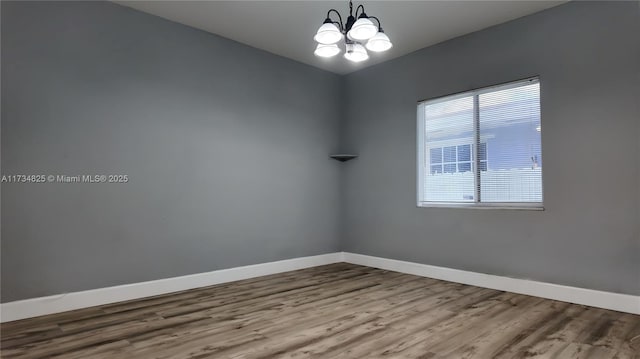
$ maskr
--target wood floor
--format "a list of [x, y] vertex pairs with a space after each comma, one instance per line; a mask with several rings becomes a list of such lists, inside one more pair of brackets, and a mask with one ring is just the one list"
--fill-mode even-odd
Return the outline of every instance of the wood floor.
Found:
[[340, 263], [171, 294], [7, 323], [0, 327], [3, 358], [262, 358], [640, 358], [640, 316], [425, 278], [348, 264]]

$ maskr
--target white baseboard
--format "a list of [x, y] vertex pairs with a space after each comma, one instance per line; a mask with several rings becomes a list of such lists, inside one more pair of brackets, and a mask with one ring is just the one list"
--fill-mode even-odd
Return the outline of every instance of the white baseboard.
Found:
[[551, 299], [636, 314], [640, 314], [640, 296], [601, 291], [542, 282], [505, 277], [435, 266], [344, 252], [343, 256], [345, 262], [360, 265], [373, 267], [431, 278], [471, 285], [481, 287]]
[[17, 301], [0, 304], [0, 322], [6, 322], [61, 312], [152, 296], [245, 279], [334, 263], [343, 262], [342, 252], [333, 253], [278, 261], [219, 270], [203, 273], [137, 283], [96, 289]]
[[0, 323], [112, 303], [136, 299], [207, 286], [328, 264], [344, 262], [389, 270], [426, 277], [545, 298], [631, 313], [640, 314], [640, 296], [622, 294], [492, 275], [403, 261], [344, 252], [326, 254], [265, 263], [157, 280], [36, 298], [4, 303], [0, 304]]

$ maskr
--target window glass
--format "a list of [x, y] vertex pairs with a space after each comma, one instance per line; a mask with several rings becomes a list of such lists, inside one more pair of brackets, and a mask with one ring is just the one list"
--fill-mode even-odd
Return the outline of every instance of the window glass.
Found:
[[474, 132], [474, 117], [473, 113], [474, 101], [473, 96], [466, 96], [432, 103], [423, 108], [425, 121], [424, 130], [426, 144], [425, 149], [429, 155], [429, 161], [424, 166], [430, 170], [426, 171], [423, 186], [423, 192], [427, 201], [447, 202], [473, 202], [474, 192], [474, 176], [470, 171], [458, 172], [458, 160], [457, 147], [462, 144], [469, 144]]
[[[540, 125], [539, 83], [485, 93], [479, 95], [479, 114], [480, 136], [490, 138], [491, 144], [491, 156], [488, 167], [481, 168], [482, 173], [480, 178], [481, 188], [481, 197], [483, 202], [542, 202], [542, 177], [541, 164], [538, 159], [541, 158], [541, 138], [540, 133], [537, 129]], [[488, 160], [486, 147], [481, 144], [479, 151], [480, 160]]]

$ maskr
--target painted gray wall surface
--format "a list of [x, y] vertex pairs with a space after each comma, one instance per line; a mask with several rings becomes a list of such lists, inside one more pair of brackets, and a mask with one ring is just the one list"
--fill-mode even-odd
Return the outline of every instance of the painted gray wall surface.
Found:
[[[2, 302], [155, 279], [269, 261], [343, 250], [455, 268], [640, 295], [640, 78], [639, 11], [637, 3], [572, 3], [447, 42], [353, 74], [343, 78], [203, 32], [109, 3], [14, 3], [2, 1], [2, 174], [129, 174], [128, 184], [2, 184]], [[534, 75], [541, 75], [545, 206], [545, 212], [415, 208], [416, 101]], [[327, 159], [326, 154], [339, 149], [361, 153], [359, 159], [343, 164]]]
[[2, 302], [189, 274], [289, 258], [339, 251], [339, 163], [326, 157], [337, 148], [339, 134], [341, 77], [225, 39], [107, 2], [43, 3], [2, 1], [2, 174], [127, 174], [131, 180], [125, 184], [2, 184]]
[[[580, 2], [568, 4], [427, 48], [398, 59], [348, 75], [346, 79], [347, 103], [344, 143], [347, 148], [361, 155], [345, 167], [343, 203], [345, 214], [344, 250], [353, 252], [473, 271], [631, 294], [640, 294], [640, 10], [637, 2], [612, 3], [596, 2]], [[416, 101], [528, 77], [539, 74], [541, 82], [542, 141], [545, 211], [416, 208]]]

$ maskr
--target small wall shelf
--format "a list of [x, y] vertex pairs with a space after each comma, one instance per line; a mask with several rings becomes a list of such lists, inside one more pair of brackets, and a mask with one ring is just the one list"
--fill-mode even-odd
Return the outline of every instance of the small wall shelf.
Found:
[[352, 154], [333, 154], [329, 156], [329, 157], [341, 162], [345, 162], [358, 157], [358, 155]]

